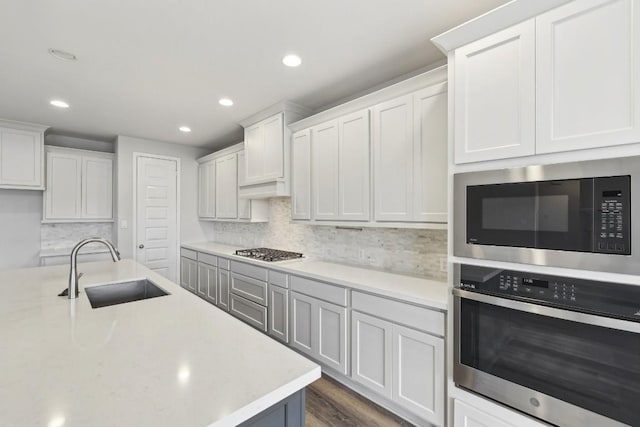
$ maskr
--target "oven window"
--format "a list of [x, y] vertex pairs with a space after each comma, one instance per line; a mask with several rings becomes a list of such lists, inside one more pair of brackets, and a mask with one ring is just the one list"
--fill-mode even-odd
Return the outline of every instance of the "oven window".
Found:
[[640, 334], [633, 333], [547, 317], [469, 300], [462, 298], [461, 302], [460, 347], [460, 363], [554, 397], [627, 424], [636, 425], [640, 422]]

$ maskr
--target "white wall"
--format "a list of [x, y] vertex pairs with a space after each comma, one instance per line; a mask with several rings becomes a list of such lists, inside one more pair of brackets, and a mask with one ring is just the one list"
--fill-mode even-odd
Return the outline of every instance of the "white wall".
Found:
[[315, 226], [291, 223], [291, 206], [289, 198], [270, 199], [269, 223], [241, 224], [218, 222], [214, 223], [214, 240], [241, 248], [264, 247], [302, 252], [310, 258], [369, 267], [404, 274], [414, 275], [445, 281], [447, 273], [441, 267], [447, 256], [447, 230], [427, 230], [384, 228], [364, 228], [360, 230], [344, 229], [328, 226]]
[[0, 269], [30, 267], [39, 265], [40, 239], [40, 225], [42, 214], [42, 191], [37, 191], [0, 189]]
[[[116, 221], [116, 238], [118, 248], [124, 258], [132, 258], [134, 241], [133, 230], [133, 153], [141, 153], [177, 157], [181, 159], [180, 237], [181, 241], [211, 240], [213, 227], [208, 223], [202, 223], [198, 220], [197, 211], [197, 164], [196, 159], [204, 155], [209, 154], [210, 150], [177, 144], [168, 143], [124, 136], [119, 136], [116, 141], [116, 150], [117, 164], [116, 168], [117, 184]], [[121, 220], [126, 220], [129, 225], [126, 229], [121, 228]]]
[[48, 134], [45, 137], [45, 145], [49, 145], [61, 147], [80, 149], [113, 153], [115, 146], [114, 142], [101, 141], [83, 138], [72, 137], [64, 135]]

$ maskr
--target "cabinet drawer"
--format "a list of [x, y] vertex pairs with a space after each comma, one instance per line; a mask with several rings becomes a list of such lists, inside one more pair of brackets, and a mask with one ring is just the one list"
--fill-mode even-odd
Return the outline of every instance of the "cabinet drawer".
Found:
[[180, 253], [182, 258], [183, 257], [188, 258], [193, 260], [197, 260], [197, 252], [193, 250], [185, 248], [181, 248]]
[[230, 261], [227, 259], [218, 257], [218, 267], [225, 270], [229, 270], [230, 268]]
[[231, 272], [237, 273], [256, 279], [267, 282], [268, 273], [268, 269], [240, 262], [235, 261], [231, 261]]
[[217, 266], [217, 258], [216, 256], [200, 252], [197, 253], [198, 261], [212, 266]]
[[445, 320], [444, 313], [426, 308], [417, 306], [356, 291], [352, 291], [352, 309], [374, 315], [401, 324], [439, 336], [444, 336]]
[[232, 293], [230, 296], [230, 313], [241, 320], [257, 328], [263, 332], [267, 332], [267, 309], [264, 307]]
[[262, 305], [267, 306], [267, 283], [237, 273], [232, 271], [231, 274], [231, 293], [238, 295]]
[[342, 287], [323, 282], [313, 280], [296, 276], [290, 276], [291, 289], [301, 293], [342, 306], [347, 306], [347, 289]]
[[287, 274], [281, 272], [270, 270], [269, 273], [269, 284], [279, 286], [283, 288], [287, 288], [289, 287], [288, 278]]

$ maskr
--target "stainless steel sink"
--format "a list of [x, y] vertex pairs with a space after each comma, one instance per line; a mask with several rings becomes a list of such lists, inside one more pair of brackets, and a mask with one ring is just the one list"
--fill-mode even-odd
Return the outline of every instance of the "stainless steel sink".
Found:
[[131, 302], [169, 295], [170, 294], [147, 279], [142, 279], [133, 281], [113, 283], [103, 285], [84, 287], [92, 308], [96, 308]]

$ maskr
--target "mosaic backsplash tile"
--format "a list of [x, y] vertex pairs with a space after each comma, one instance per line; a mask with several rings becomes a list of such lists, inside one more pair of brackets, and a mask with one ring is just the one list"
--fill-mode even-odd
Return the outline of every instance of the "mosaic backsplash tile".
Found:
[[214, 222], [214, 241], [241, 247], [266, 247], [301, 252], [313, 259], [370, 267], [402, 274], [414, 275], [439, 280], [446, 280], [446, 272], [441, 270], [441, 260], [446, 259], [447, 247], [447, 231], [382, 228], [364, 228], [360, 231], [326, 226], [315, 226], [290, 223], [290, 198], [276, 198], [270, 200], [270, 219], [268, 223], [259, 223], [255, 224]]
[[100, 237], [105, 238], [113, 242], [113, 223], [57, 223], [53, 224], [41, 224], [41, 250], [64, 248], [73, 248], [75, 244], [84, 239], [91, 237]]

